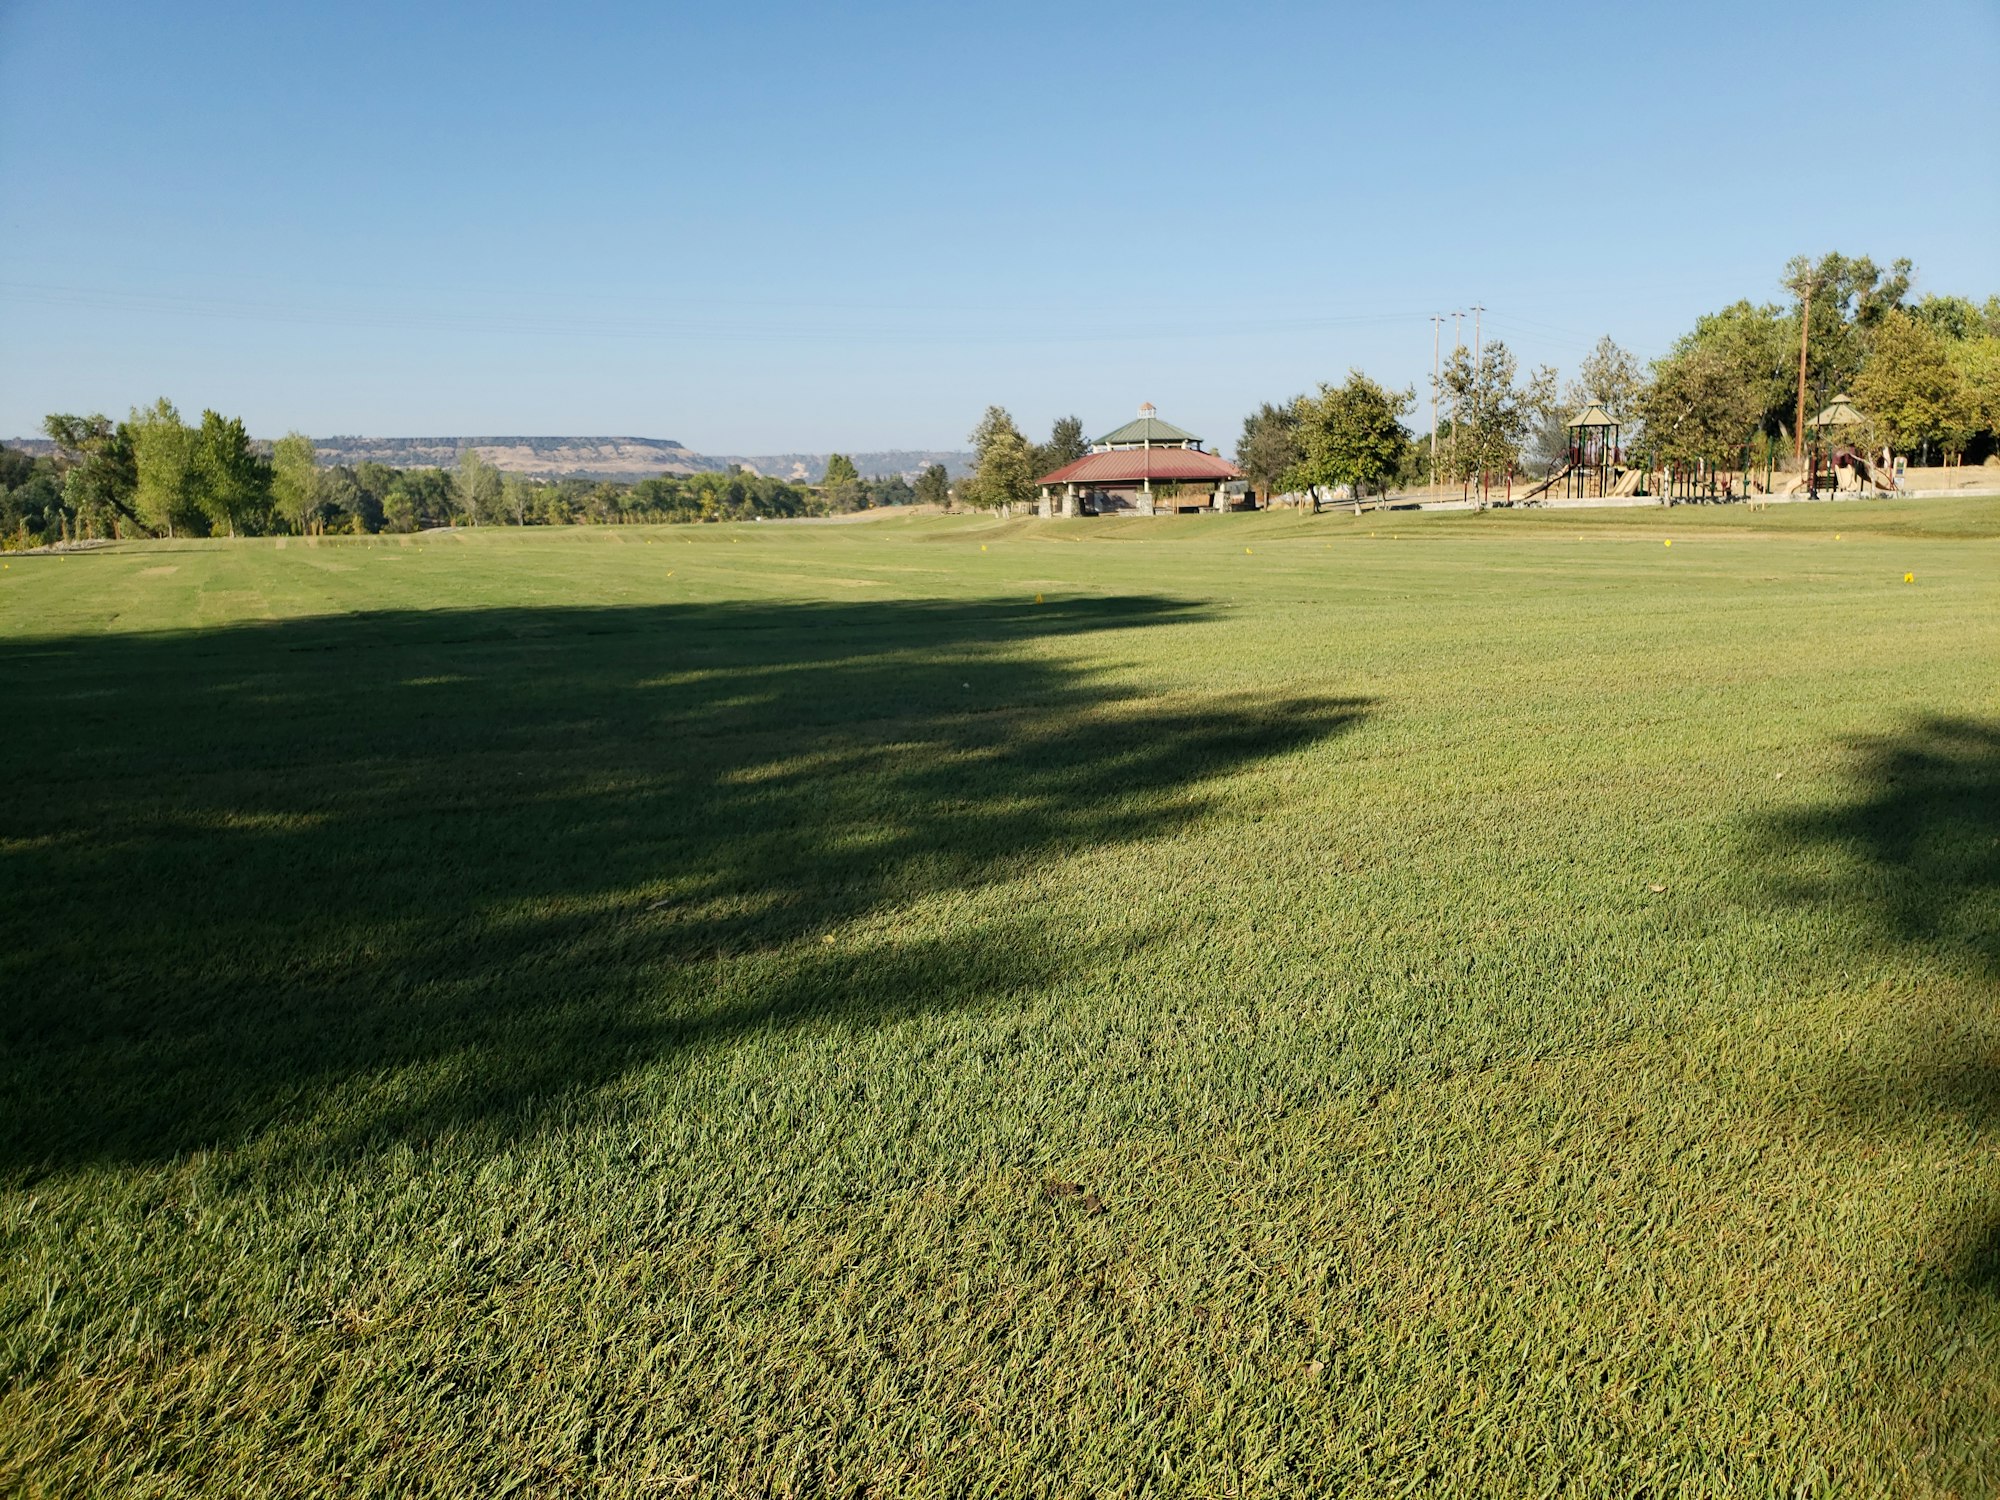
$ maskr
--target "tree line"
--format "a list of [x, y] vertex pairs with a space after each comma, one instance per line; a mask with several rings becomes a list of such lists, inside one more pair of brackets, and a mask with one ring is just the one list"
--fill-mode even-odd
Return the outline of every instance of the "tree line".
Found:
[[265, 448], [250, 439], [241, 420], [208, 409], [191, 424], [164, 397], [118, 422], [102, 415], [51, 414], [42, 425], [54, 454], [39, 458], [0, 447], [0, 546], [23, 547], [88, 538], [403, 532], [457, 525], [544, 525], [696, 522], [801, 516], [949, 499], [944, 466], [932, 465], [913, 485], [902, 477], [862, 478], [846, 455], [833, 454], [825, 481], [814, 487], [733, 469], [628, 481], [536, 478], [500, 471], [473, 448], [462, 453], [455, 471], [374, 464], [323, 466], [310, 439], [294, 431]]
[[1606, 335], [1565, 385], [1551, 366], [1523, 373], [1503, 339], [1454, 352], [1439, 372], [1436, 458], [1401, 422], [1416, 400], [1414, 390], [1391, 391], [1355, 371], [1344, 384], [1259, 407], [1246, 418], [1236, 449], [1237, 463], [1265, 495], [1333, 487], [1361, 490], [1476, 481], [1482, 476], [1550, 472], [1569, 456], [1569, 419], [1594, 402], [1620, 423], [1625, 460], [1648, 467], [1787, 464], [1795, 448], [1802, 341], [1808, 422], [1838, 395], [1850, 395], [1868, 423], [1850, 440], [1891, 450], [1915, 462], [1960, 463], [1992, 456], [2000, 442], [2000, 295], [1979, 304], [1952, 294], [1910, 299], [1913, 264], [1899, 259], [1886, 267], [1836, 253], [1791, 261], [1780, 280], [1789, 302], [1738, 302], [1706, 316], [1647, 367]]
[[[1925, 463], [1987, 459], [2000, 445], [2000, 297], [1910, 296], [1913, 266], [1834, 254], [1791, 261], [1779, 281], [1789, 301], [1736, 302], [1704, 317], [1647, 367], [1606, 335], [1565, 385], [1551, 366], [1523, 372], [1503, 339], [1454, 352], [1438, 373], [1436, 442], [1418, 441], [1406, 424], [1416, 391], [1388, 388], [1359, 372], [1248, 414], [1235, 450], [1238, 465], [1262, 494], [1363, 492], [1553, 470], [1569, 453], [1568, 419], [1593, 402], [1620, 424], [1625, 461], [1650, 467], [1787, 464], [1797, 439], [1800, 352], [1804, 344], [1807, 417], [1847, 393], [1868, 421], [1851, 439]], [[542, 480], [500, 471], [469, 449], [454, 470], [320, 465], [311, 439], [294, 431], [263, 451], [238, 420], [207, 409], [191, 424], [164, 397], [116, 422], [102, 415], [51, 414], [43, 425], [55, 454], [39, 459], [0, 448], [0, 545], [19, 546], [86, 537], [402, 531], [441, 526], [703, 521], [808, 515], [914, 503], [990, 508], [1035, 498], [1038, 478], [1089, 451], [1081, 419], [1059, 418], [1044, 443], [1031, 442], [1004, 407], [990, 406], [972, 433], [974, 471], [954, 485], [936, 464], [916, 479], [863, 479], [848, 455], [833, 454], [817, 487], [735, 471], [622, 481]]]

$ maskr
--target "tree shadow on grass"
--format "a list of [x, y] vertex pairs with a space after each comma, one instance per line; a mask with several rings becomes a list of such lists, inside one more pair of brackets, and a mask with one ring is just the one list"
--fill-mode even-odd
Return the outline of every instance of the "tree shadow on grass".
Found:
[[[1907, 958], [1924, 980], [1902, 1001], [1909, 1008], [1904, 1033], [1845, 1062], [1829, 1088], [1836, 1115], [1859, 1134], [1928, 1132], [1947, 1150], [1963, 1151], [1967, 1139], [1989, 1151], [2000, 1132], [2000, 723], [1934, 717], [1901, 734], [1860, 742], [1851, 795], [1837, 804], [1772, 817], [1756, 833], [1760, 861], [1782, 903], [1819, 911], [1874, 951]], [[1979, 1338], [1989, 1338], [2000, 1297], [2000, 1202], [1938, 1208], [1940, 1222], [1925, 1226], [1923, 1238], [1943, 1251], [1935, 1274], [1924, 1272], [1901, 1315], [1874, 1322], [1882, 1338], [1875, 1355], [1894, 1420], [1912, 1425], [1945, 1470], [1971, 1472], [1991, 1463], [1993, 1433], [1974, 1393], [1969, 1408], [1937, 1404], [1941, 1393], [1979, 1391], [1983, 1384], [1947, 1375], [1954, 1361], [1978, 1358]]]
[[1059, 639], [1199, 621], [1199, 607], [1152, 597], [1035, 606], [954, 602], [734, 604], [381, 613], [148, 636], [76, 637], [0, 645], [0, 690], [15, 726], [0, 746], [0, 994], [0, 1171], [17, 1179], [80, 1161], [151, 1161], [325, 1117], [315, 1139], [338, 1150], [477, 1127], [504, 1138], [548, 1104], [692, 1046], [805, 1022], [862, 1027], [950, 1008], [1013, 1003], [1090, 960], [1090, 924], [1030, 898], [997, 917], [976, 893], [1090, 850], [1169, 834], [1209, 810], [1214, 780], [1351, 728], [1368, 708], [1361, 700], [1142, 696], [1078, 661]]

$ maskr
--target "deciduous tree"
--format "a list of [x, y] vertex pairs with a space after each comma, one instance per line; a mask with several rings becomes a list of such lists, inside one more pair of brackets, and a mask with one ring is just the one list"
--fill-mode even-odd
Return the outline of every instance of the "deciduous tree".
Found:
[[1796, 402], [1797, 358], [1800, 313], [1810, 307], [1810, 336], [1808, 342], [1808, 407], [1818, 394], [1830, 395], [1851, 385], [1867, 355], [1870, 337], [1879, 323], [1901, 304], [1908, 291], [1913, 268], [1910, 259], [1897, 259], [1884, 270], [1867, 257], [1852, 258], [1835, 252], [1815, 260], [1804, 256], [1794, 257], [1785, 268], [1782, 285], [1799, 301], [1790, 321], [1789, 338], [1793, 398]]
[[455, 496], [459, 510], [475, 524], [497, 517], [501, 496], [499, 473], [475, 448], [468, 447], [460, 453], [455, 488]]
[[288, 524], [301, 533], [309, 530], [316, 520], [321, 502], [319, 466], [315, 447], [310, 437], [292, 430], [274, 444], [271, 459], [272, 478], [271, 482], [272, 496], [277, 514]]
[[1644, 424], [1644, 448], [1656, 461], [1683, 464], [1699, 461], [1722, 468], [1735, 464], [1759, 416], [1755, 391], [1740, 378], [1740, 371], [1719, 349], [1697, 346], [1657, 362], [1652, 380], [1641, 394], [1636, 409]]
[[1635, 357], [1616, 343], [1609, 335], [1604, 335], [1579, 365], [1577, 377], [1565, 391], [1564, 401], [1570, 416], [1593, 403], [1601, 406], [1609, 414], [1623, 422], [1632, 416], [1634, 404], [1645, 382], [1644, 371]]
[[502, 508], [508, 522], [519, 527], [527, 524], [533, 498], [534, 485], [526, 476], [512, 472], [502, 475]]
[[1516, 386], [1517, 360], [1502, 340], [1488, 342], [1476, 362], [1468, 349], [1458, 348], [1446, 364], [1439, 379], [1453, 423], [1452, 440], [1442, 455], [1454, 479], [1486, 481], [1490, 476], [1506, 475], [1520, 459], [1521, 447], [1533, 425], [1536, 414], [1552, 395], [1553, 372], [1539, 371], [1526, 391]]
[[993, 508], [1003, 504], [1023, 502], [1034, 497], [1036, 473], [1032, 449], [1004, 407], [990, 406], [969, 438], [975, 451], [975, 471], [962, 491], [967, 503], [979, 508]]
[[1301, 453], [1297, 430], [1299, 405], [1308, 398], [1301, 396], [1280, 405], [1265, 402], [1254, 412], [1246, 416], [1236, 448], [1236, 462], [1248, 479], [1257, 487], [1266, 503], [1300, 459]]
[[1976, 433], [1982, 432], [2000, 439], [2000, 333], [1984, 337], [1968, 339], [1952, 347], [1952, 358], [1962, 383], [1971, 429]]
[[1930, 321], [1898, 310], [1885, 317], [1875, 329], [1870, 356], [1853, 384], [1852, 395], [1860, 410], [1868, 417], [1879, 439], [1900, 452], [1915, 453], [1931, 443], [1947, 454], [1958, 453], [1981, 423], [1948, 341]]
[[171, 537], [199, 521], [202, 513], [196, 501], [196, 475], [194, 461], [194, 432], [183, 423], [174, 405], [163, 396], [149, 407], [134, 409], [129, 422], [136, 479], [133, 506], [143, 526]]
[[212, 524], [220, 523], [230, 536], [260, 529], [270, 505], [270, 472], [267, 463], [253, 450], [241, 418], [226, 418], [212, 409], [203, 411], [201, 423], [194, 436], [193, 453], [197, 500]]
[[931, 464], [921, 471], [913, 488], [917, 503], [945, 508], [950, 499], [950, 486], [947, 470], [943, 464]]
[[1666, 358], [1674, 360], [1703, 349], [1722, 361], [1748, 393], [1757, 413], [1754, 426], [1774, 440], [1790, 431], [1794, 418], [1799, 333], [1797, 317], [1772, 304], [1755, 305], [1745, 300], [1699, 318], [1693, 331], [1674, 343]]
[[137, 480], [129, 425], [96, 413], [86, 416], [57, 412], [44, 418], [43, 431], [56, 447], [56, 467], [61, 479], [63, 520], [73, 520], [87, 532], [116, 531], [120, 519], [138, 524], [132, 502]]
[[1414, 404], [1414, 391], [1391, 392], [1354, 369], [1343, 385], [1321, 384], [1317, 394], [1300, 398], [1295, 407], [1295, 433], [1300, 455], [1288, 475], [1288, 486], [1311, 494], [1321, 487], [1349, 486], [1357, 502], [1372, 487], [1379, 491], [1398, 473], [1410, 435], [1400, 420]]

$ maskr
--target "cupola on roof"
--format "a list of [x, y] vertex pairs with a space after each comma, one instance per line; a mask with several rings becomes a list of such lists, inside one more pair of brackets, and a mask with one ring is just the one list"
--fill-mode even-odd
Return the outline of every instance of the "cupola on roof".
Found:
[[1156, 408], [1149, 402], [1140, 406], [1137, 418], [1096, 440], [1094, 446], [1101, 448], [1198, 445], [1201, 440], [1194, 435], [1158, 418]]

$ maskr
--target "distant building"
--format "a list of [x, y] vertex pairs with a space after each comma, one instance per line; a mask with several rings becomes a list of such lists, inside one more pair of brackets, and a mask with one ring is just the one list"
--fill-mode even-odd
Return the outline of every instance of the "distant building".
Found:
[[1090, 453], [1039, 478], [1041, 515], [1122, 512], [1148, 514], [1181, 510], [1221, 510], [1242, 499], [1241, 472], [1230, 462], [1204, 449], [1202, 439], [1159, 419], [1152, 403], [1140, 406], [1138, 417], [1093, 442]]

